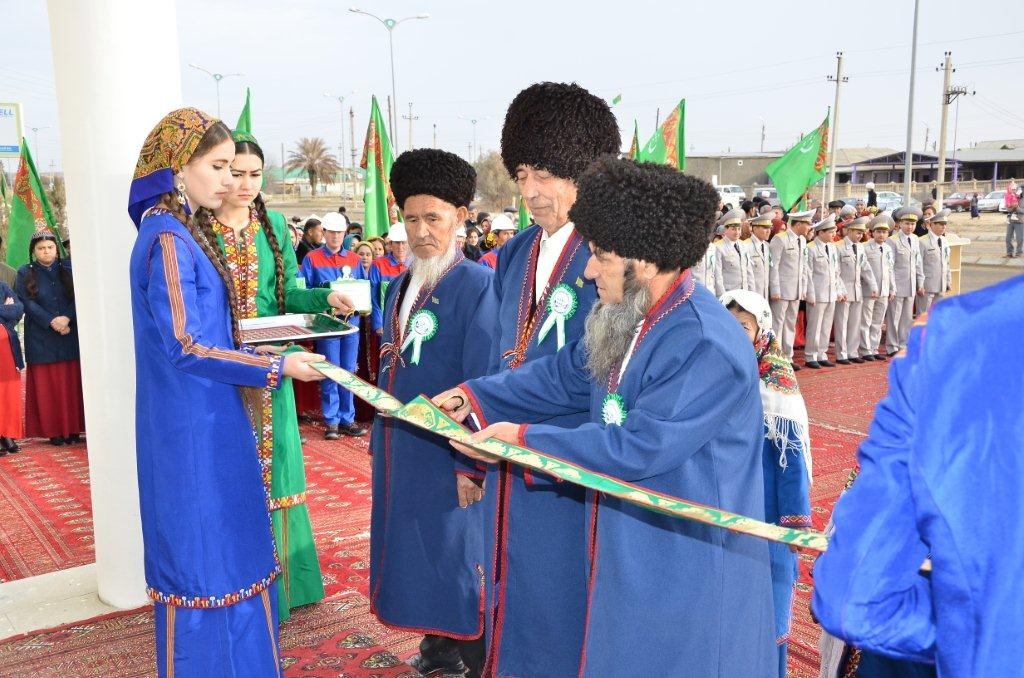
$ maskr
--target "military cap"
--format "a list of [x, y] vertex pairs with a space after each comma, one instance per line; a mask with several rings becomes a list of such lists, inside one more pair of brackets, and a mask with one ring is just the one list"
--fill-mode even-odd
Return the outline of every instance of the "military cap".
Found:
[[934, 223], [947, 223], [950, 213], [950, 209], [943, 209], [925, 220]]
[[757, 226], [772, 227], [774, 217], [770, 211], [766, 213], [760, 214], [750, 219], [748, 224], [752, 227]]
[[790, 212], [788, 215], [788, 221], [792, 223], [801, 221], [811, 223], [813, 219], [814, 209], [801, 212]]
[[878, 216], [873, 217], [869, 223], [869, 229], [872, 231], [880, 229], [883, 229], [891, 231], [895, 225], [894, 219], [887, 213], [883, 212], [876, 215]]
[[867, 225], [873, 218], [869, 216], [863, 216], [855, 219], [844, 226], [844, 230], [867, 230]]
[[736, 225], [741, 225], [745, 218], [745, 212], [740, 209], [734, 209], [725, 213], [718, 221], [718, 225], [724, 227]]
[[892, 216], [895, 221], [899, 221], [905, 219], [917, 221], [921, 219], [923, 215], [921, 209], [914, 207], [900, 207], [893, 212]]
[[831, 228], [832, 229], [836, 228], [836, 222], [834, 214], [830, 214], [817, 223], [813, 225], [813, 231], [817, 232], [818, 231]]
[[829, 209], [840, 208], [844, 207], [846, 203], [841, 200], [832, 200], [827, 205]]
[[853, 205], [844, 204], [840, 211], [840, 216], [845, 217], [849, 217], [854, 216], [858, 213], [856, 209]]

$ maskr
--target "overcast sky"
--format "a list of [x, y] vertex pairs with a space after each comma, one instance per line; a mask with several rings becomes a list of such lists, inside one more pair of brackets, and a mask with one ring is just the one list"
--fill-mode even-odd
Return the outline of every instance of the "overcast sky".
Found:
[[[689, 154], [759, 151], [763, 118], [766, 131], [765, 150], [784, 149], [821, 121], [834, 98], [835, 51], [845, 52], [838, 146], [904, 147], [913, 13], [913, 0], [849, 3], [787, 1], [674, 2], [643, 0], [616, 3], [527, 0], [500, 3], [477, 0], [398, 0], [363, 2], [358, 6], [383, 18], [399, 19], [427, 11], [431, 18], [404, 22], [394, 30], [398, 109], [404, 115], [413, 101], [414, 145], [430, 145], [436, 123], [438, 146], [465, 155], [473, 137], [473, 117], [480, 152], [497, 148], [505, 109], [518, 90], [538, 80], [575, 81], [605, 99], [623, 95], [615, 110], [627, 145], [636, 118], [643, 143], [652, 132], [658, 107], [662, 116], [683, 97], [687, 99], [686, 140]], [[254, 131], [273, 161], [301, 136], [320, 136], [336, 148], [341, 134], [338, 101], [323, 97], [324, 90], [343, 96], [355, 107], [356, 141], [361, 148], [372, 93], [383, 103], [390, 90], [387, 30], [370, 17], [349, 13], [346, 0], [177, 0], [184, 103], [217, 112], [214, 80], [186, 64], [194, 62], [214, 72], [246, 74], [221, 82], [221, 111], [229, 125], [237, 118], [247, 85], [253, 89]], [[960, 102], [957, 146], [964, 147], [975, 141], [1024, 137], [1024, 26], [1006, 1], [922, 0], [914, 124], [915, 148], [938, 139], [943, 51], [953, 51], [954, 82], [978, 93]], [[0, 71], [0, 101], [21, 101], [27, 127], [40, 127], [36, 162], [42, 172], [60, 164], [60, 147], [46, 6], [44, 0], [0, 0], [4, 37]], [[400, 119], [397, 147], [407, 147], [408, 123]], [[949, 138], [952, 146], [953, 111], [951, 107]], [[344, 145], [350, 146], [347, 115]]]

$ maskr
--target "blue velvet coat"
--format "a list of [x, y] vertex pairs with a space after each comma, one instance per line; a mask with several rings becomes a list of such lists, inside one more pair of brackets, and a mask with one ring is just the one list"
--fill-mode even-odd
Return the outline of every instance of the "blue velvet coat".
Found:
[[[71, 269], [70, 261], [59, 260], [48, 266], [35, 263], [26, 264], [19, 269], [14, 290], [25, 307], [25, 361], [29, 364], [46, 364], [79, 359], [79, 350], [75, 300], [68, 296], [60, 279], [60, 269]], [[55, 332], [49, 325], [54, 318], [63, 315], [70, 319], [70, 331], [66, 336]], [[24, 281], [30, 267], [35, 269], [38, 290], [35, 298], [30, 298]]]
[[[836, 505], [833, 517], [836, 532], [815, 567], [814, 609], [824, 628], [853, 645], [897, 659], [935, 663], [940, 676], [1020, 676], [1024, 661], [1024, 582], [1019, 571], [1024, 558], [1024, 525], [1019, 518], [1024, 514], [1024, 425], [1022, 421], [1024, 347], [1019, 340], [1024, 332], [1024, 277], [1018, 276], [1003, 283], [936, 303], [927, 317], [927, 324], [913, 327], [905, 356], [896, 358], [890, 367], [888, 396], [879, 404], [867, 438], [859, 450], [860, 475]], [[929, 555], [933, 563], [930, 576], [919, 574], [919, 567]]]
[[[573, 675], [578, 671], [582, 642], [582, 622], [586, 605], [586, 563], [580, 556], [585, 550], [586, 519], [583, 488], [556, 482], [542, 474], [533, 474], [516, 465], [503, 463], [488, 467], [484, 502], [488, 516], [487, 553], [494, 554], [489, 565], [488, 609], [493, 611], [488, 626], [489, 667], [500, 675], [527, 675], [538, 678]], [[492, 354], [492, 372], [507, 370], [557, 352], [556, 331], [551, 330], [542, 342], [536, 341], [547, 314], [546, 304], [539, 305], [523, 355], [515, 353], [528, 323], [534, 285], [535, 264], [542, 228], [534, 224], [500, 247], [495, 274], [495, 288], [499, 301], [497, 320], [500, 335]], [[597, 298], [595, 284], [582, 276], [590, 253], [584, 238], [575, 233], [566, 244], [562, 260], [553, 273], [548, 288], [564, 282], [576, 291], [578, 307], [564, 328], [567, 343], [582, 336], [586, 316]], [[547, 423], [572, 428], [588, 420], [585, 413], [548, 414]], [[579, 624], [564, 624], [567, 619], [579, 620]], [[499, 582], [495, 577], [499, 570], [505, 573]], [[563, 564], [555, 569], [552, 562]]]
[[[373, 502], [371, 518], [370, 596], [373, 612], [387, 626], [461, 639], [477, 638], [483, 631], [484, 579], [483, 510], [479, 503], [464, 509], [458, 506], [455, 473], [472, 465], [441, 438], [400, 421], [376, 417], [370, 442], [373, 456]], [[420, 394], [433, 395], [487, 371], [487, 358], [479, 348], [494, 341], [492, 272], [460, 257], [461, 261], [442, 277], [433, 292], [424, 288], [410, 318], [421, 308], [432, 312], [439, 322], [436, 336], [423, 342], [419, 364], [412, 364], [412, 346], [397, 355], [389, 349], [402, 345], [397, 336], [399, 306], [408, 271], [396, 277], [386, 292], [379, 385], [404, 403]]]
[[[8, 284], [0, 280], [0, 322], [6, 330], [15, 365], [19, 370], [24, 368], [24, 364], [21, 347], [16, 327], [24, 312], [24, 306], [15, 292]], [[3, 304], [7, 298], [13, 299], [14, 303], [9, 305]]]
[[[574, 428], [532, 423], [520, 429], [523, 444], [559, 458], [661, 492], [760, 519], [765, 515], [761, 460], [762, 412], [756, 364], [750, 342], [727, 310], [701, 285], [689, 285], [688, 275], [650, 316], [672, 309], [640, 341], [617, 389], [628, 411], [623, 426], [602, 424], [602, 405], [609, 385], [594, 382], [586, 368], [584, 343], [579, 340], [555, 355], [532, 361], [519, 369], [467, 383], [488, 421], [539, 422], [555, 414], [585, 413], [588, 422]], [[588, 568], [586, 617], [563, 617], [564, 635], [585, 632], [580, 676], [767, 676], [777, 672], [768, 548], [766, 542], [713, 527], [661, 515], [614, 498], [587, 492], [587, 547], [566, 562], [549, 561], [552, 573], [583, 560]], [[562, 628], [551, 637], [555, 645], [563, 636]], [[683, 302], [684, 288], [693, 294]]]
[[168, 213], [156, 213], [144, 218], [129, 262], [136, 365], [136, 439], [140, 503], [145, 555], [145, 573], [150, 597], [160, 602], [189, 607], [218, 607], [251, 597], [266, 588], [278, 573], [263, 473], [256, 447], [256, 440], [238, 386], [263, 387], [280, 383], [280, 360], [234, 350], [227, 294], [222, 279], [183, 225]]

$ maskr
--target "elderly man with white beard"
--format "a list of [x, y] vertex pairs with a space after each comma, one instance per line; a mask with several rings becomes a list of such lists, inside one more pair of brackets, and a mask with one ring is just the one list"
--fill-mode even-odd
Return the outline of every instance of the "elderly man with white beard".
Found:
[[[458, 482], [463, 493], [479, 491], [470, 479], [458, 473], [475, 471], [475, 465], [447, 446], [442, 439], [397, 420], [377, 417], [372, 432], [373, 476], [370, 597], [374, 614], [389, 627], [426, 634], [413, 665], [423, 674], [439, 671], [459, 674], [482, 663], [484, 549], [481, 505], [460, 509], [456, 486]], [[475, 170], [457, 155], [433, 149], [420, 149], [403, 153], [392, 166], [391, 185], [398, 205], [402, 207], [412, 260], [409, 269], [395, 278], [385, 295], [379, 385], [403, 401], [488, 373], [487, 347], [495, 340], [493, 271], [465, 259], [454, 234], [465, 220], [475, 187]]]
[[[584, 275], [596, 283], [599, 299], [587, 317], [584, 337], [554, 355], [539, 358], [511, 371], [470, 381], [435, 397], [435, 402], [459, 420], [474, 412], [486, 427], [476, 435], [515, 443], [652, 490], [761, 519], [764, 515], [761, 455], [762, 414], [756, 365], [750, 341], [713, 294], [696, 282], [688, 269], [704, 255], [719, 197], [710, 184], [667, 167], [607, 157], [594, 162], [578, 179], [578, 197], [569, 214], [591, 253]], [[583, 617], [564, 616], [567, 635], [584, 629], [580, 676], [766, 676], [777, 672], [768, 549], [765, 542], [716, 528], [656, 514], [613, 497], [588, 492], [587, 548], [576, 556], [588, 563], [588, 604]], [[588, 421], [570, 429], [538, 422], [571, 412], [586, 412]], [[494, 460], [461, 445], [458, 449], [482, 462]], [[552, 570], [573, 564], [550, 562]]]

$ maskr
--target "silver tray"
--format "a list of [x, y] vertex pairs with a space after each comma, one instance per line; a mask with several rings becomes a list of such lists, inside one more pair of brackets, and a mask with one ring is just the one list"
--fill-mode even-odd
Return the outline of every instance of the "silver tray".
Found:
[[318, 339], [345, 335], [357, 332], [358, 328], [339, 318], [323, 313], [311, 314], [290, 314], [244, 319], [240, 320], [241, 341], [246, 344], [258, 344]]

